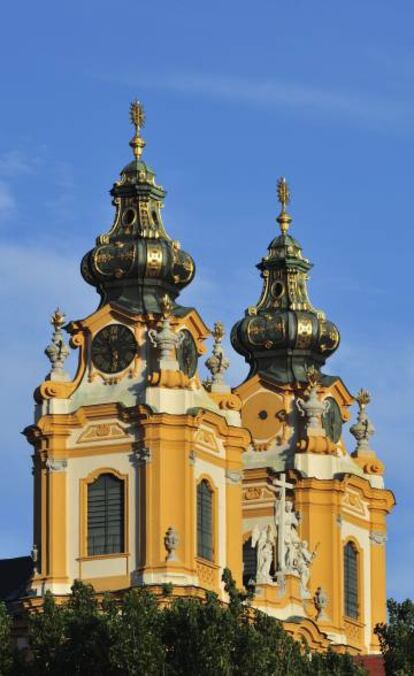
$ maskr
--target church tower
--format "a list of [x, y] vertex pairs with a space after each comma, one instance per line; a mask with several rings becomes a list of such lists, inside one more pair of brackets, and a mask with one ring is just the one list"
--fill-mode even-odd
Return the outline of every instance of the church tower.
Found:
[[[35, 392], [36, 406], [35, 423], [24, 431], [34, 450], [34, 575], [29, 606], [39, 604], [46, 589], [57, 595], [66, 595], [76, 578], [93, 584], [97, 591], [116, 591], [141, 583], [156, 585], [171, 583], [194, 594], [200, 589], [216, 590], [222, 597], [221, 575], [225, 566], [231, 568], [241, 584], [242, 558], [242, 515], [241, 484], [242, 456], [250, 437], [240, 424], [239, 401], [224, 384], [210, 394], [202, 385], [198, 373], [198, 359], [206, 350], [204, 343], [210, 332], [196, 310], [178, 304], [179, 292], [191, 282], [196, 270], [191, 256], [168, 235], [161, 216], [166, 192], [156, 181], [154, 171], [142, 160], [144, 112], [140, 102], [131, 104], [131, 120], [136, 131], [130, 143], [134, 157], [111, 190], [115, 212], [114, 223], [82, 260], [81, 271], [85, 281], [96, 287], [100, 300], [98, 309], [86, 318], [66, 324], [60, 309], [52, 316], [53, 336], [46, 353], [51, 363], [51, 372]], [[78, 370], [72, 380], [63, 368], [69, 352], [61, 329], [70, 333], [70, 346], [78, 351]]]
[[[283, 178], [277, 187], [281, 210], [277, 219], [280, 229], [258, 267], [264, 282], [261, 298], [231, 330], [231, 343], [251, 367], [246, 380], [232, 391], [224, 376], [229, 364], [222, 345], [224, 326], [218, 321], [213, 328], [213, 351], [205, 363], [212, 376], [201, 383], [199, 365], [210, 332], [195, 308], [180, 306], [179, 295], [196, 274], [193, 260], [167, 232], [162, 215], [166, 192], [156, 181], [155, 172], [142, 160], [144, 111], [137, 100], [131, 106], [133, 160], [123, 168], [111, 191], [115, 212], [114, 223], [83, 258], [80, 270], [86, 282], [96, 287], [100, 300], [97, 310], [84, 319], [67, 322], [59, 309], [52, 316], [53, 334], [46, 352], [51, 364], [50, 373], [35, 391], [35, 422], [24, 431], [34, 450], [34, 569], [30, 594], [23, 602], [30, 609], [41, 605], [45, 590], [64, 598], [76, 578], [92, 584], [97, 591], [119, 591], [144, 583], [159, 591], [164, 583], [172, 583], [174, 594], [202, 597], [208, 589], [227, 600], [221, 579], [224, 567], [230, 568], [238, 586], [252, 590], [252, 605], [282, 620], [293, 636], [305, 638], [313, 649], [349, 650], [354, 653], [379, 652], [374, 626], [385, 619], [385, 563], [386, 517], [395, 503], [392, 493], [384, 487], [382, 463], [369, 443], [374, 430], [366, 411], [371, 397], [365, 389], [353, 396], [338, 376], [329, 376], [321, 370], [340, 344], [339, 330], [309, 299], [307, 285], [311, 264], [290, 232], [289, 187]], [[349, 430], [357, 442], [348, 450], [343, 431], [356, 401], [358, 417]], [[71, 348], [77, 351], [78, 365], [73, 379], [64, 369]], [[67, 346], [63, 329], [71, 336]]]
[[[277, 219], [281, 232], [269, 245], [268, 252], [257, 266], [263, 279], [263, 291], [258, 303], [248, 308], [244, 318], [233, 327], [231, 338], [234, 349], [244, 356], [250, 368], [247, 380], [235, 390], [242, 401], [242, 423], [251, 433], [251, 445], [244, 455], [243, 502], [244, 582], [255, 589], [255, 606], [281, 619], [294, 634], [306, 636], [311, 645], [324, 646], [323, 636], [340, 648], [365, 653], [378, 652], [378, 643], [373, 631], [377, 623], [385, 620], [385, 565], [386, 517], [394, 503], [393, 494], [384, 488], [383, 467], [369, 443], [374, 430], [365, 410], [371, 396], [363, 389], [354, 398], [339, 377], [325, 375], [321, 370], [327, 359], [339, 347], [340, 337], [337, 327], [309, 301], [307, 282], [311, 263], [304, 256], [300, 245], [289, 233], [291, 218], [287, 211], [290, 196], [286, 179], [280, 179], [277, 188], [281, 211]], [[344, 423], [350, 420], [349, 408], [356, 400], [359, 408], [358, 420], [350, 429], [357, 442], [354, 450], [348, 453], [343, 436]]]

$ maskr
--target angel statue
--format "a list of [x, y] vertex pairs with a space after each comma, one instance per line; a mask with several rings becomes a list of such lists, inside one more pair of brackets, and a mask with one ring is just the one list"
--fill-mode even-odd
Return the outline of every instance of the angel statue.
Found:
[[302, 598], [311, 598], [311, 594], [308, 588], [308, 584], [310, 575], [310, 566], [316, 555], [319, 543], [316, 546], [314, 551], [310, 552], [308, 548], [308, 544], [306, 540], [303, 540], [298, 542], [295, 564], [296, 569], [299, 574], [301, 585], [301, 592]]
[[256, 580], [257, 583], [268, 583], [273, 581], [270, 575], [270, 570], [273, 559], [274, 539], [273, 531], [271, 525], [269, 525], [261, 529], [257, 524], [252, 531], [252, 548], [256, 548], [257, 571]]

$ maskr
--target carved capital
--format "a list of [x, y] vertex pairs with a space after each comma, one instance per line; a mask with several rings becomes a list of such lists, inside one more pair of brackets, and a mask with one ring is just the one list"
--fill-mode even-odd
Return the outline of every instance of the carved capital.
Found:
[[386, 534], [380, 531], [371, 531], [369, 537], [372, 544], [377, 545], [385, 545], [385, 544], [387, 540], [388, 539]]
[[46, 466], [50, 473], [51, 472], [59, 472], [66, 471], [67, 467], [67, 463], [68, 464], [66, 459], [58, 459], [48, 458], [45, 463]]
[[225, 475], [228, 482], [235, 485], [241, 484], [242, 478], [242, 473], [239, 471], [230, 470], [226, 470]]

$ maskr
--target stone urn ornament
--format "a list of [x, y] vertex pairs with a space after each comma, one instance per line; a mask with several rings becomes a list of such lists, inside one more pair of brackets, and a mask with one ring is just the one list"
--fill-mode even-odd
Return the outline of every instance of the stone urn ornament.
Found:
[[176, 359], [176, 352], [184, 337], [182, 332], [174, 332], [171, 328], [172, 302], [167, 293], [162, 299], [160, 305], [162, 318], [158, 330], [152, 329], [148, 330], [148, 335], [153, 345], [160, 350], [160, 368], [168, 370], [178, 370], [178, 363]]
[[176, 549], [178, 548], [180, 542], [178, 533], [176, 529], [171, 525], [167, 530], [164, 539], [164, 545], [167, 551], [166, 561], [177, 561]]
[[306, 429], [322, 429], [322, 416], [326, 413], [329, 408], [330, 404], [328, 400], [322, 401], [319, 397], [318, 392], [318, 388], [320, 380], [320, 375], [314, 366], [311, 366], [306, 373], [309, 385], [307, 389], [306, 399], [299, 398], [295, 401], [300, 414], [306, 418]]
[[357, 441], [357, 446], [356, 451], [359, 454], [368, 454], [373, 452], [370, 446], [370, 437], [374, 434], [375, 429], [366, 412], [366, 407], [371, 401], [371, 395], [367, 390], [361, 389], [355, 397], [359, 407], [357, 422], [351, 426], [350, 431]]

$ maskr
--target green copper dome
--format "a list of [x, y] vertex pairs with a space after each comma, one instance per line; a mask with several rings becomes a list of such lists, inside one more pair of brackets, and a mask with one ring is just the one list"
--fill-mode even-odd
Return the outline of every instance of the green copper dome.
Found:
[[135, 313], [161, 313], [160, 302], [166, 293], [174, 301], [181, 290], [191, 282], [195, 273], [195, 265], [190, 255], [182, 250], [179, 243], [171, 239], [164, 228], [161, 212], [166, 193], [162, 187], [156, 183], [154, 171], [140, 159], [145, 143], [140, 134], [140, 129], [144, 121], [142, 105], [135, 101], [131, 107], [131, 118], [135, 126], [135, 135], [130, 143], [136, 158], [122, 169], [120, 180], [114, 184], [111, 193], [116, 211], [114, 223], [109, 231], [97, 238], [95, 247], [84, 256], [81, 265], [81, 271], [85, 280], [96, 288], [101, 297], [101, 305], [114, 301]]
[[249, 378], [257, 373], [265, 374], [280, 383], [307, 382], [306, 371], [311, 365], [320, 370], [327, 358], [338, 348], [340, 338], [339, 331], [333, 323], [327, 320], [323, 312], [314, 308], [309, 299], [307, 287], [308, 275], [312, 265], [302, 254], [302, 249], [299, 243], [287, 233], [291, 220], [286, 211], [289, 194], [286, 181], [282, 179], [278, 183], [279, 198], [282, 203], [282, 211], [278, 218], [282, 233], [270, 243], [267, 254], [258, 265], [264, 283], [261, 297], [257, 304], [248, 308], [245, 318], [236, 323], [232, 330], [231, 339], [234, 349], [245, 357], [250, 366]]

